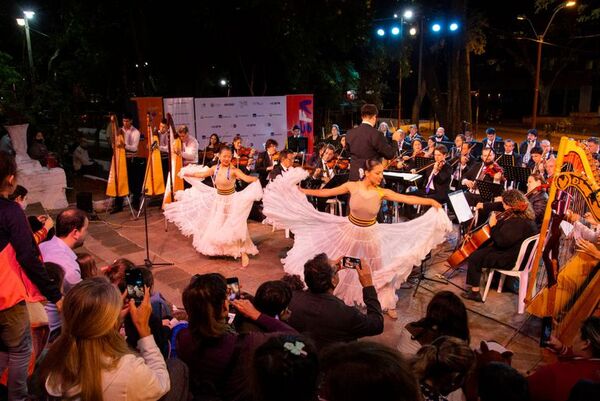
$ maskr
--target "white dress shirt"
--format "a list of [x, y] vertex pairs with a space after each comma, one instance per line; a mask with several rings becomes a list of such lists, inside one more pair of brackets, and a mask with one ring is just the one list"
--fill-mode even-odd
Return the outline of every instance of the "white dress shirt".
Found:
[[122, 128], [124, 133], [125, 144], [125, 148], [127, 152], [133, 155], [137, 154], [140, 138], [140, 133], [138, 129], [132, 126], [128, 129]]
[[63, 240], [56, 236], [54, 236], [51, 240], [42, 242], [39, 246], [43, 261], [55, 263], [61, 266], [65, 274], [63, 285], [64, 292], [65, 294], [74, 286], [81, 281], [81, 271], [77, 260], [77, 256], [75, 253]]
[[182, 143], [182, 151], [183, 165], [186, 166], [190, 164], [198, 164], [198, 154], [199, 144], [197, 140], [193, 137], [188, 134], [186, 141]]

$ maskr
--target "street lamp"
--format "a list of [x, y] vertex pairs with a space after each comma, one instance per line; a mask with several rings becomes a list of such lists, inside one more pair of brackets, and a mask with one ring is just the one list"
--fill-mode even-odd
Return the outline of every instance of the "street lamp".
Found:
[[230, 92], [231, 86], [228, 80], [223, 78], [219, 80], [219, 85], [222, 87], [226, 87], [227, 89], [227, 97], [231, 96], [230, 95]]
[[[401, 50], [399, 56], [399, 72], [398, 103], [398, 129], [401, 125], [401, 121], [402, 111], [401, 113], [402, 105], [402, 51], [402, 41], [400, 47]], [[401, 35], [401, 42], [404, 38], [404, 24], [413, 18], [414, 12], [410, 9], [406, 9], [403, 13], [400, 19], [400, 27], [397, 32]]]
[[24, 18], [17, 18], [17, 24], [25, 28], [26, 39], [28, 52], [29, 64], [32, 78], [34, 75], [34, 68], [32, 52], [31, 41], [30, 36], [30, 32], [28, 20], [33, 18], [36, 12], [30, 11], [23, 11]]
[[536, 128], [537, 122], [537, 116], [539, 93], [539, 87], [541, 68], [542, 47], [544, 42], [544, 39], [557, 13], [564, 8], [570, 8], [576, 6], [576, 1], [567, 1], [558, 6], [554, 11], [545, 29], [541, 35], [538, 34], [530, 20], [524, 15], [517, 16], [517, 19], [522, 21], [527, 20], [531, 27], [536, 38], [537, 45], [537, 56], [535, 81], [532, 115], [532, 128]]

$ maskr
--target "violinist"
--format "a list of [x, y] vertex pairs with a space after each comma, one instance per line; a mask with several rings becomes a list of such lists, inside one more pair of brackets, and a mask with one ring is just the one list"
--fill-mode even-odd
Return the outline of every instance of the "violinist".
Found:
[[542, 157], [543, 160], [547, 160], [553, 157], [554, 157], [553, 150], [553, 149], [549, 140], [542, 140], [540, 143], [542, 150], [543, 150]]
[[522, 166], [522, 161], [521, 155], [515, 154], [515, 142], [511, 139], [506, 139], [504, 142], [504, 152], [501, 157], [503, 165], [512, 166]]
[[420, 188], [415, 195], [434, 199], [440, 203], [446, 203], [452, 174], [452, 169], [449, 163], [446, 162], [446, 158], [448, 151], [445, 145], [437, 145], [434, 152], [434, 158], [435, 162], [429, 167], [423, 171], [423, 180], [421, 181]]
[[482, 200], [482, 199], [476, 186], [476, 181], [478, 180], [491, 182], [499, 184], [504, 180], [502, 168], [495, 162], [495, 152], [490, 148], [484, 148], [482, 151], [481, 162], [474, 163], [464, 174], [461, 183], [469, 189], [469, 192], [465, 194], [468, 202], [472, 207]]
[[349, 158], [349, 153], [346, 140], [346, 136], [345, 135], [341, 135], [340, 138], [340, 143], [339, 158]]
[[330, 133], [326, 138], [325, 142], [328, 144], [332, 145], [337, 152], [341, 147], [340, 140], [341, 139], [340, 130], [339, 126], [337, 124], [333, 124], [331, 128], [331, 132]]
[[[454, 190], [465, 190], [468, 188], [462, 184], [463, 174], [470, 168], [472, 160], [467, 150], [467, 154], [460, 154], [460, 160], [454, 159], [451, 164], [453, 169], [452, 173], [452, 177], [450, 185], [450, 188]], [[465, 143], [465, 144], [468, 149], [468, 143]]]
[[209, 136], [209, 143], [201, 154], [203, 165], [211, 166], [216, 163], [218, 159], [218, 155], [219, 151], [221, 145], [219, 136], [215, 132]]
[[264, 188], [267, 185], [270, 172], [274, 169], [274, 166], [278, 163], [277, 160], [280, 155], [277, 152], [278, 142], [271, 138], [266, 141], [265, 146], [265, 152], [261, 152], [258, 156], [256, 164], [256, 172], [258, 173], [261, 184]]
[[275, 164], [269, 174], [269, 181], [273, 181], [276, 177], [285, 173], [293, 166], [295, 155], [292, 151], [285, 149], [278, 153], [279, 155], [279, 163]]
[[502, 219], [497, 218], [495, 212], [491, 215], [489, 220], [491, 239], [490, 244], [473, 252], [468, 258], [467, 285], [469, 289], [460, 296], [464, 298], [478, 302], [482, 302], [480, 287], [482, 268], [490, 268], [504, 270], [509, 270], [513, 268], [519, 253], [522, 242], [529, 237], [535, 235], [538, 231], [534, 221], [535, 216], [530, 203], [524, 195], [518, 190], [507, 190], [502, 195], [502, 205], [506, 213], [502, 214]]
[[427, 142], [427, 146], [425, 150], [424, 151], [424, 157], [431, 158], [432, 158], [437, 144], [436, 137], [432, 136], [428, 138]]
[[543, 157], [543, 149], [540, 147], [534, 147], [530, 152], [530, 159], [526, 166], [531, 170], [531, 173], [540, 173], [542, 168], [542, 164], [544, 160]]
[[450, 159], [452, 160], [458, 157], [463, 151], [463, 146], [466, 142], [465, 137], [463, 134], [458, 134], [455, 138], [454, 142], [455, 146], [450, 150]]
[[410, 156], [403, 156], [398, 164], [398, 168], [409, 171], [416, 168], [415, 160], [416, 157], [424, 157], [425, 155], [423, 151], [423, 144], [420, 140], [412, 141], [412, 152]]
[[[330, 145], [326, 145], [322, 158], [319, 160], [311, 177], [310, 187], [314, 188], [323, 189], [336, 175], [334, 167], [335, 159], [334, 147]], [[328, 198], [316, 198], [316, 209], [323, 212], [326, 211]]]

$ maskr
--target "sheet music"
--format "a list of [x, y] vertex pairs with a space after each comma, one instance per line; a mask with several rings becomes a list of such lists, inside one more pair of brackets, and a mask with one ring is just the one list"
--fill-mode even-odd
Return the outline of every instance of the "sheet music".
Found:
[[412, 182], [417, 180], [421, 178], [423, 176], [419, 174], [415, 174], [396, 172], [392, 172], [384, 171], [383, 174], [385, 176], [404, 179], [406, 181]]
[[461, 223], [469, 220], [473, 218], [473, 214], [463, 191], [454, 191], [456, 192], [449, 193], [448, 196], [458, 220]]

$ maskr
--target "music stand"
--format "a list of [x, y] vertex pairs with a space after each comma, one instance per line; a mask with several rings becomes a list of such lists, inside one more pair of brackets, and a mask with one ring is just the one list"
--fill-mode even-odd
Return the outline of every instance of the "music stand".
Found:
[[504, 190], [503, 185], [481, 180], [477, 180], [476, 183], [477, 188], [481, 196], [484, 201], [492, 201], [496, 197], [501, 195]]
[[308, 147], [308, 138], [304, 137], [295, 137], [291, 136], [287, 138], [287, 149], [297, 153], [304, 153], [307, 151]]
[[481, 142], [470, 142], [469, 144], [471, 147], [471, 154], [475, 159], [480, 157], [482, 153], [483, 147], [483, 143]]
[[509, 181], [516, 182], [518, 188], [522, 184], [526, 187], [527, 180], [531, 172], [529, 168], [525, 167], [513, 166], [503, 166], [505, 178]]
[[413, 297], [415, 297], [418, 290], [420, 286], [422, 281], [429, 281], [441, 284], [447, 284], [450, 282], [447, 280], [443, 280], [445, 281], [430, 278], [425, 275], [425, 262], [431, 258], [431, 252], [429, 252], [425, 258], [421, 261], [420, 267], [419, 274], [417, 278], [417, 283], [413, 293]]
[[493, 151], [497, 154], [503, 153], [504, 151], [504, 143], [502, 140], [501, 142], [497, 141], [493, 143]]
[[431, 164], [433, 160], [432, 158], [422, 157], [417, 156], [416, 158], [415, 156], [415, 165], [417, 170], [421, 169]]
[[515, 155], [511, 155], [501, 154], [497, 160], [497, 162], [501, 167], [505, 168], [510, 166], [514, 166], [514, 162], [516, 162], [516, 157]]

